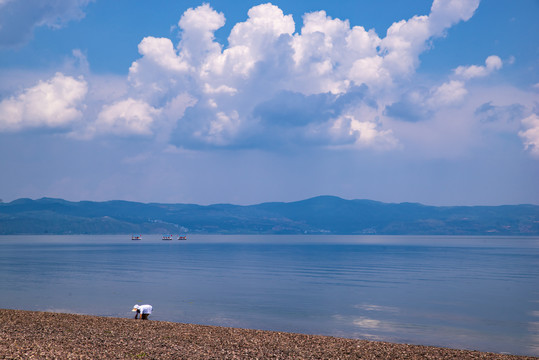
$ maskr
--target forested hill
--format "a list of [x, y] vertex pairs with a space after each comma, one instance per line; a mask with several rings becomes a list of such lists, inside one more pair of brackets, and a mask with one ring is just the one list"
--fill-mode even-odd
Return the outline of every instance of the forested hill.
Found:
[[142, 203], [122, 201], [92, 202], [88, 201], [72, 202], [59, 199], [45, 198], [36, 200], [20, 199], [7, 203], [0, 203], [0, 234], [124, 234], [169, 233], [246, 234], [402, 234], [427, 235], [539, 235], [539, 205], [467, 206], [436, 207], [413, 203], [385, 203], [367, 200], [347, 200], [330, 196], [321, 196], [301, 201], [265, 203], [247, 206], [224, 204], [211, 205]]

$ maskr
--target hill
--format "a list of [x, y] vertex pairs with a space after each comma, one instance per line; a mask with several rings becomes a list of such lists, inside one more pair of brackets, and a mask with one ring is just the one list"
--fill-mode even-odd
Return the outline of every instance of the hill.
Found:
[[73, 202], [60, 199], [44, 198], [36, 200], [20, 199], [7, 203], [0, 203], [0, 234], [109, 234], [146, 233], [204, 233], [227, 234], [357, 234], [432, 235], [539, 235], [539, 205], [469, 206], [454, 206], [446, 207], [428, 206], [416, 203], [385, 203], [368, 200], [348, 200], [331, 196], [321, 196], [297, 202], [278, 202], [244, 206], [225, 204], [208, 205], [143, 203], [122, 201], [93, 202], [89, 201]]

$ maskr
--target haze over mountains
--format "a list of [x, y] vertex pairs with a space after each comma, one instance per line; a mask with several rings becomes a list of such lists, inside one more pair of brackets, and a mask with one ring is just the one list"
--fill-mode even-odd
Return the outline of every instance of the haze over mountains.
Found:
[[296, 202], [276, 202], [245, 206], [222, 204], [204, 206], [192, 204], [167, 204], [120, 201], [93, 202], [89, 201], [73, 202], [60, 199], [44, 198], [36, 200], [20, 199], [7, 203], [0, 203], [0, 234], [95, 234], [170, 233], [245, 234], [342, 234], [445, 235], [539, 235], [539, 205], [469, 206], [454, 206], [446, 207], [428, 206], [416, 203], [385, 203], [368, 200], [348, 200], [331, 196], [320, 196]]

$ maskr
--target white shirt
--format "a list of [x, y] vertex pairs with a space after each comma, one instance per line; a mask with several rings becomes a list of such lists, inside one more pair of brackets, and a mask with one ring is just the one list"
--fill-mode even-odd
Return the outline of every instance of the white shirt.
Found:
[[139, 309], [141, 314], [151, 314], [153, 309], [151, 305], [147, 304], [143, 305], [140, 305], [138, 309]]

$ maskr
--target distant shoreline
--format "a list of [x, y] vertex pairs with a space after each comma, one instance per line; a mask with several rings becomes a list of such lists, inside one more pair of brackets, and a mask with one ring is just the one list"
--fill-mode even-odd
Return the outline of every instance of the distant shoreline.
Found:
[[254, 359], [507, 359], [537, 359], [536, 357], [499, 354], [416, 345], [398, 344], [322, 336], [188, 324], [159, 321], [145, 321], [130, 319], [19, 310], [0, 309], [0, 358], [34, 358], [125, 359]]
[[142, 203], [122, 201], [93, 202], [89, 201], [72, 202], [61, 199], [42, 198], [37, 200], [20, 199], [7, 203], [0, 203], [0, 234], [8, 235], [21, 234], [146, 234], [150, 233], [165, 234], [201, 234], [300, 235], [446, 235], [451, 236], [464, 235], [539, 236], [539, 205], [465, 206], [429, 206], [416, 203], [385, 203], [369, 200], [347, 200], [332, 196], [321, 196], [291, 203], [277, 202], [244, 206], [228, 204], [207, 205]]

